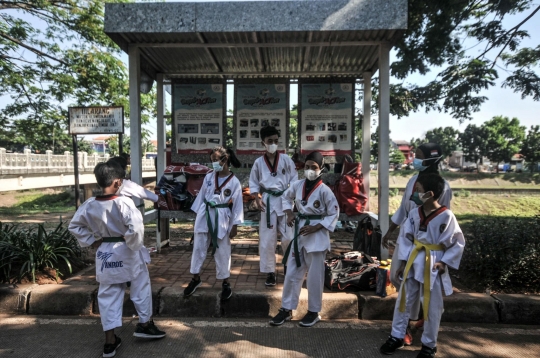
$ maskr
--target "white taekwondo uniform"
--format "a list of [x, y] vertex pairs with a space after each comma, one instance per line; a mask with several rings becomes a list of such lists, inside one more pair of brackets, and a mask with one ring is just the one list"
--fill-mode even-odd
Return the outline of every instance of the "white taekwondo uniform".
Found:
[[[216, 239], [213, 250], [215, 250], [214, 256], [216, 263], [217, 279], [226, 279], [230, 277], [231, 254], [231, 247], [229, 235], [233, 225], [237, 225], [243, 223], [243, 205], [241, 185], [239, 180], [232, 173], [227, 177], [223, 178], [215, 177], [220, 173], [210, 172], [205, 178], [200, 191], [197, 196], [191, 208], [191, 210], [197, 214], [194, 227], [194, 244], [190, 270], [191, 274], [200, 274], [201, 269], [207, 254], [208, 248], [212, 239], [212, 233], [207, 223], [206, 202], [228, 207], [207, 208], [212, 227], [215, 231]], [[218, 214], [218, 222], [215, 221], [216, 210]]]
[[[311, 234], [304, 236], [300, 235], [292, 241], [289, 249], [290, 253], [287, 260], [287, 272], [285, 277], [282, 298], [282, 307], [288, 310], [296, 310], [302, 285], [307, 270], [308, 310], [312, 312], [320, 312], [322, 307], [322, 297], [324, 285], [324, 277], [325, 269], [324, 262], [326, 253], [331, 247], [329, 232], [334, 231], [339, 215], [339, 208], [337, 200], [330, 188], [321, 181], [309, 193], [305, 193], [305, 178], [291, 184], [282, 197], [283, 210], [292, 210], [294, 204], [297, 208], [299, 217], [298, 229], [305, 226], [307, 221], [302, 215], [320, 215], [321, 219], [309, 219], [311, 227], [319, 223], [324, 227]], [[294, 250], [295, 240], [297, 240], [300, 265], [298, 268]]]
[[[392, 331], [392, 336], [402, 339], [405, 335], [409, 320], [412, 306], [421, 297], [424, 303], [424, 316], [428, 315], [424, 324], [424, 330], [421, 341], [425, 345], [432, 348], [436, 346], [440, 321], [443, 311], [443, 291], [447, 296], [452, 294], [452, 284], [447, 267], [458, 270], [465, 245], [465, 239], [454, 215], [449, 209], [442, 207], [426, 217], [421, 207], [411, 211], [398, 240], [401, 246], [398, 258], [399, 262], [395, 262], [398, 266], [401, 261], [410, 261], [410, 269], [402, 285], [396, 304], [393, 318]], [[430, 254], [426, 263], [426, 249], [421, 249], [414, 260], [409, 260], [416, 248], [423, 244], [432, 245], [440, 245], [440, 247], [428, 247]], [[436, 262], [444, 262], [447, 266], [445, 271], [442, 275], [432, 269]], [[429, 282], [424, 282], [424, 274], [429, 275]], [[405, 289], [405, 297], [401, 303]], [[428, 301], [427, 297], [428, 293], [430, 297]]]
[[130, 197], [134, 197], [146, 200], [149, 200], [153, 202], [158, 202], [158, 196], [154, 193], [146, 189], [140, 185], [128, 179], [123, 179], [122, 185], [120, 189], [120, 194], [126, 196]]
[[[418, 174], [416, 174], [408, 181], [400, 206], [391, 218], [391, 221], [395, 224], [400, 226], [400, 230], [399, 235], [401, 235], [403, 231], [403, 227], [411, 211], [419, 207], [415, 202], [410, 199], [415, 190], [416, 183], [418, 178]], [[445, 188], [438, 200], [439, 204], [450, 209], [451, 201], [453, 194], [448, 182], [445, 179]], [[393, 285], [394, 285], [398, 291], [402, 282], [396, 276], [397, 265], [392, 264], [391, 267], [390, 278]], [[420, 301], [414, 303], [411, 313], [411, 319], [417, 320], [420, 310]], [[397, 258], [399, 254], [399, 242], [396, 242], [396, 245], [394, 249], [393, 258]]]
[[106, 195], [89, 199], [80, 206], [70, 223], [69, 229], [83, 248], [92, 245], [96, 239], [118, 238], [117, 242], [103, 242], [96, 251], [96, 279], [100, 284], [98, 292], [98, 302], [104, 332], [122, 326], [122, 315], [123, 299], [127, 282], [131, 282], [130, 297], [134, 304], [139, 316], [139, 321], [143, 323], [148, 322], [152, 315], [152, 295], [149, 275], [143, 254], [144, 223], [142, 215], [130, 198], [114, 195]]
[[284, 253], [293, 237], [293, 229], [286, 225], [286, 216], [283, 211], [281, 196], [284, 191], [287, 190], [292, 183], [298, 180], [298, 174], [294, 163], [289, 156], [276, 152], [273, 166], [265, 155], [256, 159], [254, 163], [250, 174], [249, 185], [251, 193], [260, 193], [262, 196], [262, 202], [267, 205], [266, 212], [261, 212], [261, 217], [259, 227], [259, 243], [260, 271], [264, 273], [273, 273], [276, 269], [276, 257], [275, 253], [277, 244], [278, 231], [281, 235], [281, 246]]

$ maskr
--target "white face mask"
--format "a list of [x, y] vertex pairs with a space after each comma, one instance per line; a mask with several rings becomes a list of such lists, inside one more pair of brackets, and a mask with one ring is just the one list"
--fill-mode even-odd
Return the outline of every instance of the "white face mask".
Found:
[[320, 176], [321, 170], [316, 170], [318, 171], [312, 170], [305, 170], [304, 175], [308, 180], [312, 181], [316, 179]]
[[421, 193], [419, 192], [418, 194], [419, 198], [422, 202], [423, 203], [424, 203], [430, 199], [432, 197], [428, 195], [425, 195], [428, 193]]
[[278, 145], [276, 144], [269, 144], [271, 145], [265, 144], [266, 148], [268, 152], [268, 153], [272, 154], [276, 152], [278, 147]]
[[223, 170], [223, 166], [221, 166], [219, 161], [217, 162], [212, 162], [212, 165], [215, 172], [219, 172]]

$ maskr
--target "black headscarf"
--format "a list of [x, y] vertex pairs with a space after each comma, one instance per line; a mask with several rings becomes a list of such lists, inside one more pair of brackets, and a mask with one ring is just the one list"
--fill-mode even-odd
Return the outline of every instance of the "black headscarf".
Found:
[[438, 173], [438, 165], [442, 159], [442, 149], [440, 145], [433, 143], [424, 143], [417, 148], [421, 150], [424, 155], [424, 165], [427, 165], [427, 168], [419, 173], [419, 175], [422, 175], [430, 173]]
[[[320, 152], [314, 151], [313, 151], [306, 156], [305, 162], [309, 161], [310, 160], [318, 164], [322, 174], [324, 167], [323, 162], [324, 164], [324, 158]], [[315, 180], [312, 181], [306, 178], [306, 193], [309, 193], [313, 188], [319, 181], [322, 181], [322, 176], [318, 176]]]

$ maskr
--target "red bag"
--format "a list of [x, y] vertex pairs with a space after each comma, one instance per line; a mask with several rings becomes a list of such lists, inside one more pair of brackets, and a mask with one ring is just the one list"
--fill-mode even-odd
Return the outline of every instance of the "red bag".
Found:
[[361, 163], [349, 163], [347, 162], [343, 164], [342, 176], [335, 184], [334, 193], [340, 207], [340, 212], [350, 216], [358, 215], [364, 212], [368, 201], [368, 197], [365, 193], [361, 168]]

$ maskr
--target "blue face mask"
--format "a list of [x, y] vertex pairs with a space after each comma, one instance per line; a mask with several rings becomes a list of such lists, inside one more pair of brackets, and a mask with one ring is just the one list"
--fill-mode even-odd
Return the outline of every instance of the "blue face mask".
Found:
[[212, 162], [212, 165], [215, 172], [219, 172], [223, 170], [223, 166], [220, 165], [220, 162]]
[[427, 167], [422, 164], [424, 160], [423, 159], [419, 159], [415, 158], [413, 161], [413, 166], [415, 170], [422, 171], [426, 169]]

